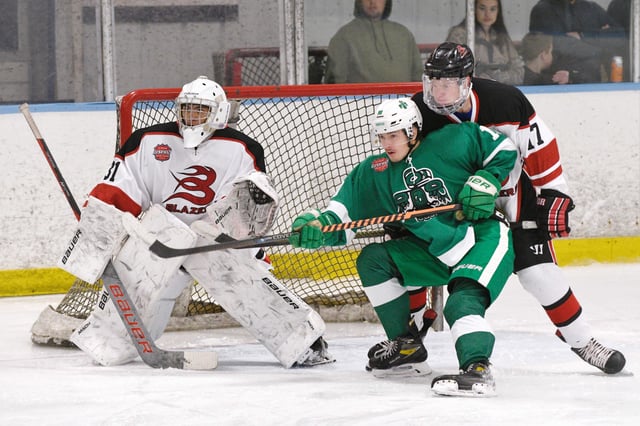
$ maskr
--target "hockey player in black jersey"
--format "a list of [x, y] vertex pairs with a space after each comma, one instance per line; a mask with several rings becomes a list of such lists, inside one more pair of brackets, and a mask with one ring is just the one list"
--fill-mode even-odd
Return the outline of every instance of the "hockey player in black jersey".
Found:
[[[514, 270], [522, 286], [538, 300], [557, 330], [556, 334], [583, 360], [608, 374], [620, 373], [626, 363], [622, 352], [604, 346], [594, 338], [583, 314], [581, 306], [556, 262], [552, 239], [569, 236], [569, 213], [574, 207], [560, 159], [556, 138], [521, 91], [515, 87], [489, 80], [472, 77], [475, 63], [472, 52], [467, 45], [447, 42], [438, 46], [426, 61], [423, 79], [423, 92], [416, 93], [412, 98], [419, 108], [423, 117], [423, 136], [448, 124], [472, 121], [506, 134], [517, 145], [519, 158], [507, 181], [503, 184], [496, 205], [511, 222], [516, 256]], [[461, 366], [464, 375], [478, 374], [481, 369], [474, 366]], [[439, 377], [433, 383], [438, 383]]]

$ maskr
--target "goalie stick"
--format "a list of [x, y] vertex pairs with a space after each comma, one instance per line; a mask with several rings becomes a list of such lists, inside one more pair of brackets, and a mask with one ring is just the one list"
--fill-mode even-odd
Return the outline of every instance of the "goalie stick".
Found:
[[25, 118], [41, 149], [65, 196], [69, 204], [70, 205], [77, 220], [80, 220], [80, 209], [77, 204], [51, 153], [34, 120], [29, 109], [28, 103], [24, 103], [19, 106], [19, 109]]
[[144, 363], [154, 368], [159, 368], [163, 369], [170, 368], [196, 370], [210, 370], [216, 368], [218, 360], [216, 352], [208, 351], [191, 351], [165, 350], [157, 346], [142, 321], [134, 304], [111, 262], [109, 262], [102, 277], [105, 287], [115, 306], [116, 310], [124, 325], [140, 357]]
[[[285, 245], [289, 244], [288, 240], [295, 232], [284, 233], [253, 238], [241, 240], [232, 240], [227, 236], [223, 234], [216, 239], [220, 243], [181, 249], [170, 247], [157, 240], [152, 243], [149, 248], [153, 253], [163, 258], [169, 258], [211, 251], [229, 249], [252, 248]], [[462, 207], [459, 203], [442, 206], [364, 219], [348, 222], [324, 226], [320, 228], [324, 233], [369, 226], [370, 225], [381, 224], [428, 216], [455, 211], [459, 214]], [[457, 219], [462, 219], [462, 216], [456, 214]]]

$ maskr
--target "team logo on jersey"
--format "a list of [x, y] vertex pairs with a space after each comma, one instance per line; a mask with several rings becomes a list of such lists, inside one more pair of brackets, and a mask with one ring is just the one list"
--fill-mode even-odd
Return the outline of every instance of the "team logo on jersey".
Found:
[[168, 161], [170, 158], [171, 152], [171, 148], [169, 145], [165, 144], [159, 144], [154, 147], [154, 149], [153, 154], [156, 160], [164, 162], [164, 161]]
[[373, 161], [371, 166], [373, 170], [377, 172], [381, 172], [387, 169], [389, 163], [388, 158], [384, 157], [385, 158], [380, 158]]
[[[217, 178], [217, 174], [213, 168], [199, 165], [194, 165], [181, 172], [172, 174], [177, 183], [173, 194], [164, 200], [165, 206], [168, 211], [192, 214], [203, 214], [206, 210], [206, 206], [212, 203], [215, 196], [215, 192], [211, 187]], [[177, 200], [182, 200], [188, 202], [192, 206], [185, 206], [178, 204]], [[172, 200], [176, 203], [166, 203]]]
[[[443, 180], [434, 176], [432, 171], [428, 168], [418, 169], [409, 166], [403, 173], [404, 184], [406, 189], [394, 193], [394, 199], [399, 211], [404, 212], [414, 210], [440, 206], [449, 204], [453, 201]], [[420, 220], [429, 220], [429, 216]]]

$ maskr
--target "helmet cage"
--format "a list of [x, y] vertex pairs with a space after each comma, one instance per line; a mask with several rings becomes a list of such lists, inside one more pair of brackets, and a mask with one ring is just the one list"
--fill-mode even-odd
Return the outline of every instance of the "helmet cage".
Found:
[[450, 104], [446, 105], [442, 105], [436, 101], [432, 93], [432, 84], [433, 80], [441, 80], [434, 78], [430, 78], [425, 74], [422, 79], [423, 81], [423, 101], [428, 107], [430, 109], [440, 115], [447, 115], [452, 114], [459, 110], [464, 104], [468, 98], [471, 92], [472, 84], [471, 79], [466, 77], [457, 79], [459, 94], [458, 98]]
[[[374, 116], [371, 122], [370, 133], [373, 146], [381, 146], [378, 135], [389, 133], [402, 129], [410, 140], [422, 129], [422, 117], [416, 104], [409, 98], [398, 98], [384, 101], [376, 107]], [[417, 133], [414, 133], [414, 123], [418, 128]]]

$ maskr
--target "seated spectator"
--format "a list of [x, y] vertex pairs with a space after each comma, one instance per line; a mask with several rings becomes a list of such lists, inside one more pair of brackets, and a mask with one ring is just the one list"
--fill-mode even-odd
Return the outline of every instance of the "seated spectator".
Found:
[[[517, 85], [522, 83], [524, 72], [523, 63], [509, 35], [504, 23], [502, 10], [501, 0], [476, 0], [475, 5], [475, 44], [474, 53], [476, 60], [475, 75], [482, 78], [492, 79], [507, 84]], [[462, 22], [450, 29], [446, 41], [463, 44], [467, 42], [466, 17]]]
[[611, 18], [615, 21], [617, 25], [621, 26], [625, 31], [627, 38], [630, 34], [631, 8], [631, 0], [613, 0], [608, 4], [607, 12]]
[[401, 82], [421, 80], [423, 65], [417, 45], [411, 32], [401, 24], [388, 20], [392, 6], [392, 0], [355, 0], [354, 11], [355, 19], [344, 26], [331, 38], [328, 49], [327, 68], [325, 83]]
[[570, 72], [567, 70], [559, 70], [550, 75], [544, 71], [549, 69], [553, 62], [553, 37], [549, 35], [540, 33], [528, 33], [522, 38], [521, 51], [525, 64], [523, 85], [539, 85], [566, 84], [570, 82]]
[[568, 69], [576, 71], [574, 83], [590, 83], [608, 81], [611, 60], [613, 56], [625, 56], [627, 44], [622, 30], [600, 5], [592, 1], [582, 0], [539, 0], [537, 4], [531, 9], [529, 31], [549, 34], [554, 37], [554, 45], [555, 59], [553, 67], [557, 69]]

